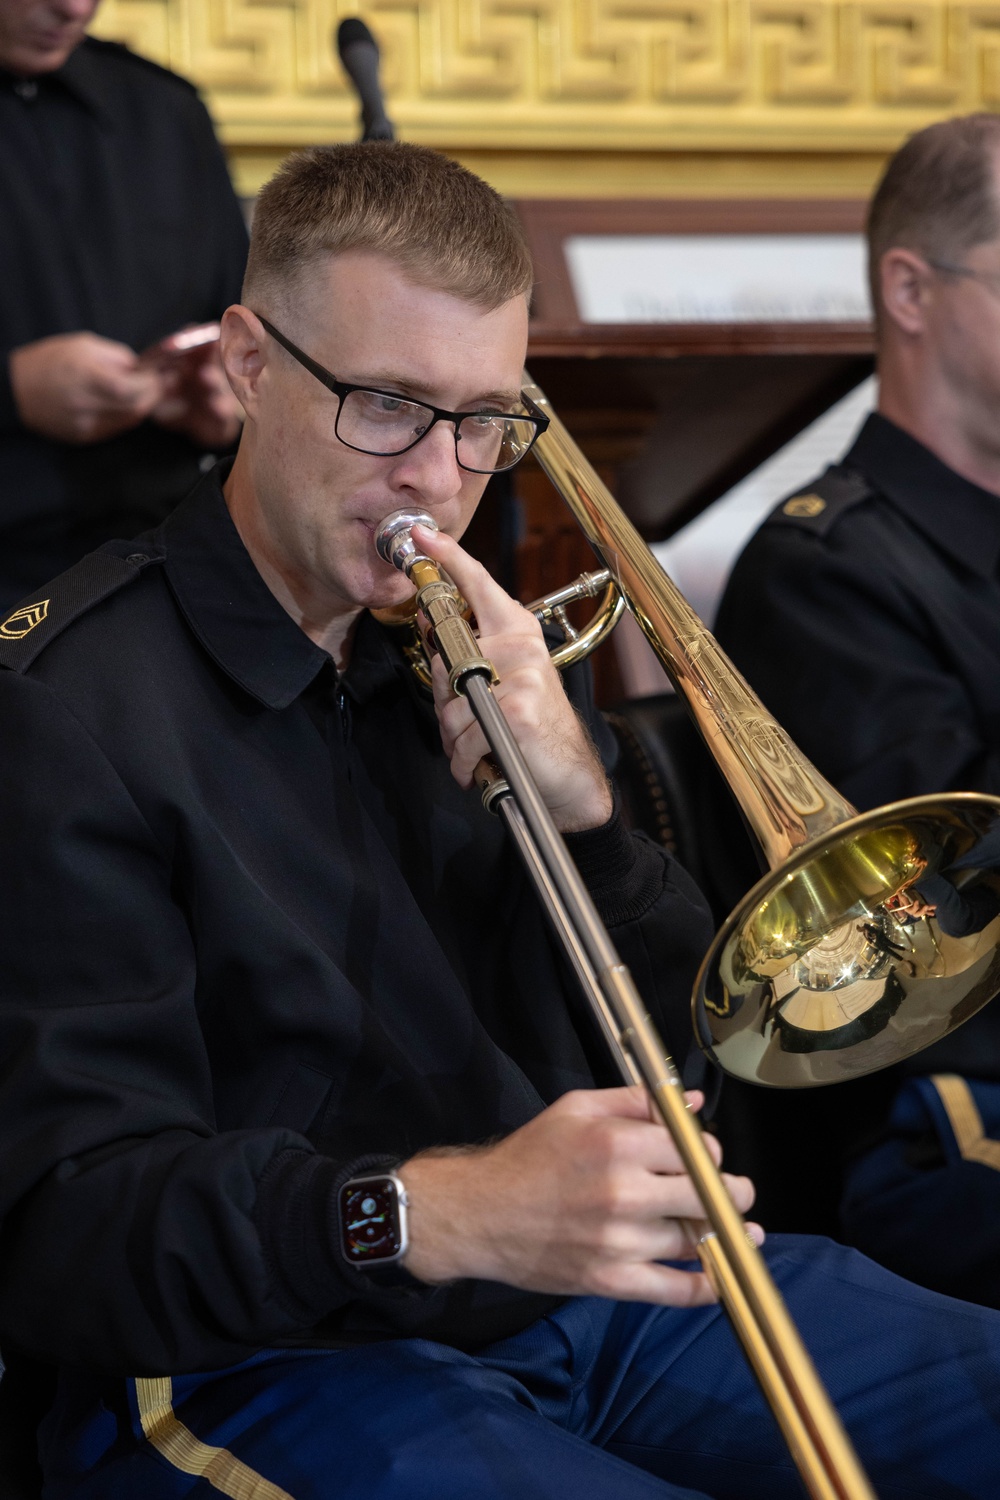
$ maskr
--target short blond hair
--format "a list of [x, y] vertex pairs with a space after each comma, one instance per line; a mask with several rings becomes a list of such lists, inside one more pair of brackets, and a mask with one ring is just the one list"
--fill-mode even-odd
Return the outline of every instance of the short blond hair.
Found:
[[524, 233], [513, 213], [488, 184], [452, 160], [428, 148], [400, 142], [368, 142], [312, 148], [293, 154], [263, 188], [256, 203], [243, 296], [249, 305], [283, 303], [283, 294], [317, 258], [353, 250], [374, 250], [391, 258], [416, 283], [456, 295], [491, 310], [530, 290], [534, 276]]

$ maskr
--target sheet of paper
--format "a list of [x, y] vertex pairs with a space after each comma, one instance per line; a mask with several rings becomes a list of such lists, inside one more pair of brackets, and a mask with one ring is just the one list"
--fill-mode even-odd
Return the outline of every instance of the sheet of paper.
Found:
[[860, 234], [786, 234], [634, 235], [574, 235], [563, 246], [580, 316], [586, 323], [649, 323], [844, 322], [866, 321], [870, 316], [864, 239]]

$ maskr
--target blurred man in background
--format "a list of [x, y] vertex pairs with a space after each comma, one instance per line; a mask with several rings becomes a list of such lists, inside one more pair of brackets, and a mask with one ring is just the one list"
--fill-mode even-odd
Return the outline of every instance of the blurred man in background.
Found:
[[[912, 137], [890, 163], [870, 205], [868, 236], [880, 400], [843, 461], [777, 508], [745, 549], [728, 584], [716, 625], [719, 637], [766, 704], [815, 764], [862, 810], [923, 793], [970, 790], [1000, 795], [1000, 117], [983, 114], [938, 123]], [[907, 1277], [942, 1291], [1000, 1306], [1000, 1019], [995, 1003], [953, 1035], [909, 1061], [881, 1138], [858, 1155], [849, 1176], [842, 1223], [851, 1242]]]
[[238, 298], [246, 252], [246, 230], [208, 114], [190, 83], [121, 47], [84, 36], [99, 0], [0, 0], [0, 516], [0, 606], [16, 601], [110, 536], [131, 536], [160, 518], [196, 482], [204, 455], [232, 446], [239, 432], [240, 411], [223, 375], [214, 338], [182, 354], [156, 345], [186, 326], [214, 321]]

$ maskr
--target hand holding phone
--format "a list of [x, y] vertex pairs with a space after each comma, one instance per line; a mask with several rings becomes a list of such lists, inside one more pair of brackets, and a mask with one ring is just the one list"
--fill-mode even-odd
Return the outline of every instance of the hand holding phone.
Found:
[[152, 420], [166, 429], [184, 434], [200, 447], [215, 451], [228, 449], [239, 435], [243, 413], [230, 387], [221, 362], [218, 323], [206, 323], [179, 330], [146, 350], [141, 358], [158, 371], [164, 386], [164, 395], [151, 414]]
[[147, 347], [140, 356], [140, 364], [168, 371], [195, 354], [199, 363], [212, 352], [210, 346], [218, 346], [220, 327], [218, 321], [186, 327], [169, 335]]
[[126, 345], [86, 331], [50, 336], [12, 350], [9, 359], [9, 376], [18, 416], [27, 429], [54, 441], [83, 445], [104, 441], [141, 424], [165, 397], [168, 382], [160, 366], [145, 362]]

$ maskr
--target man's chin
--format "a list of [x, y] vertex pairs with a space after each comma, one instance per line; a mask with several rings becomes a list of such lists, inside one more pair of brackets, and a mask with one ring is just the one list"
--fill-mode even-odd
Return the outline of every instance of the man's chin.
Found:
[[27, 78], [39, 77], [54, 72], [64, 65], [79, 42], [79, 38], [72, 43], [51, 48], [45, 48], [24, 46], [13, 49], [7, 58], [0, 59], [0, 65], [16, 75]]
[[411, 582], [400, 574], [384, 586], [380, 583], [370, 590], [365, 605], [371, 612], [381, 614], [386, 613], [398, 615], [405, 618], [413, 613], [415, 591]]
[[414, 597], [414, 587], [406, 576], [377, 558], [373, 559], [374, 566], [367, 558], [355, 561], [355, 565], [348, 569], [331, 567], [328, 578], [332, 584], [336, 580], [336, 591], [354, 607], [373, 611], [396, 608]]

